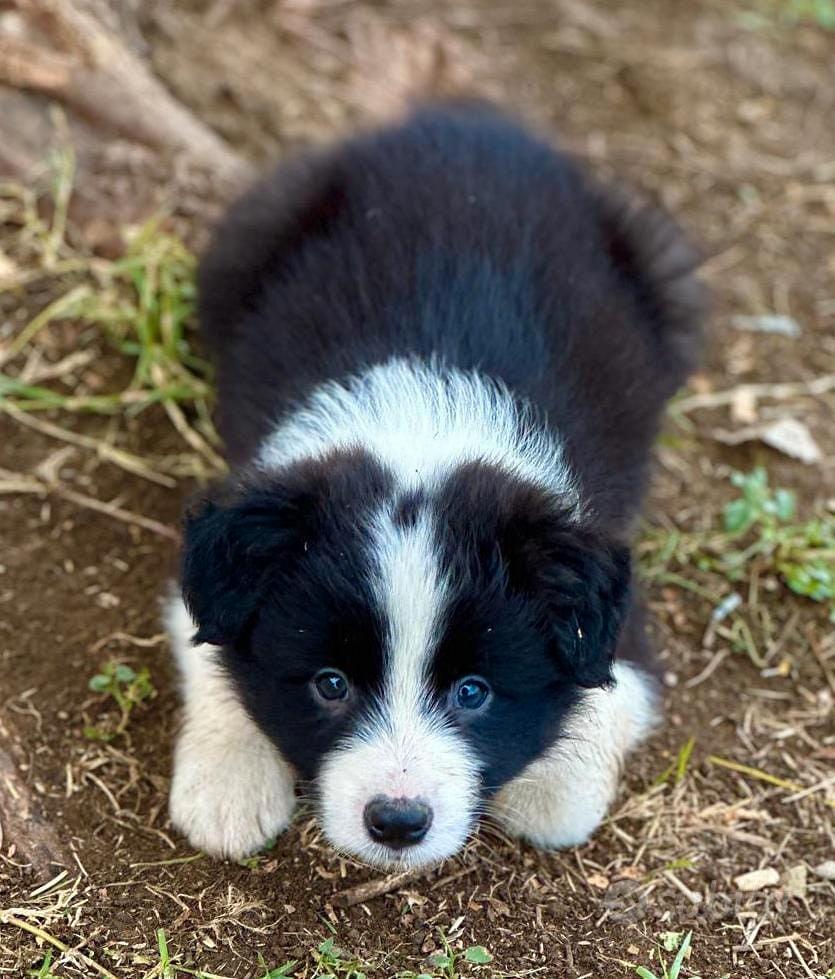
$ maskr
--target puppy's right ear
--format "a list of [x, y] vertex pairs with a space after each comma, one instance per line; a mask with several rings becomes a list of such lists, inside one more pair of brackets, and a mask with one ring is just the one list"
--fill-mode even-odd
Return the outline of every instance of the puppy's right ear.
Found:
[[194, 642], [228, 646], [238, 640], [255, 613], [267, 585], [270, 572], [280, 566], [284, 571], [301, 537], [297, 507], [281, 489], [255, 491], [228, 503], [204, 500], [190, 510], [185, 521], [181, 576], [184, 601], [198, 627]]

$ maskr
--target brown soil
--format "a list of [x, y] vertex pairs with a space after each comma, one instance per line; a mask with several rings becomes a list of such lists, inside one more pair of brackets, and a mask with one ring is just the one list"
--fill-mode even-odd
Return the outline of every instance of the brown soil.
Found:
[[[328, 935], [373, 965], [375, 977], [421, 967], [444, 931], [457, 947], [483, 943], [502, 974], [583, 977], [627, 975], [640, 963], [662, 972], [653, 956], [661, 932], [694, 930], [688, 975], [749, 977], [826, 976], [835, 966], [835, 887], [810, 869], [835, 857], [831, 779], [835, 754], [835, 642], [826, 610], [765, 579], [754, 594], [745, 583], [743, 613], [761, 653], [780, 640], [785, 676], [762, 670], [724, 638], [705, 648], [711, 602], [669, 582], [648, 587], [669, 675], [668, 724], [631, 763], [614, 816], [588, 846], [550, 855], [502, 839], [487, 827], [462, 856], [366, 904], [339, 910], [334, 895], [374, 874], [335, 857], [303, 818], [251, 868], [196, 858], [166, 822], [166, 795], [178, 699], [158, 614], [159, 597], [177, 555], [171, 541], [63, 501], [12, 493], [0, 498], [0, 717], [14, 733], [18, 770], [73, 861], [45, 893], [33, 893], [43, 882], [7, 838], [0, 849], [0, 910], [38, 927], [122, 977], [153, 975], [158, 927], [181, 964], [235, 977], [258, 976], [258, 955], [272, 966], [306, 954]], [[705, 245], [715, 301], [713, 352], [697, 390], [721, 390], [748, 381], [802, 380], [835, 371], [835, 94], [835, 34], [814, 25], [785, 25], [773, 13], [780, 5], [693, 0], [523, 0], [269, 3], [265, 1], [147, 4], [141, 25], [154, 68], [179, 97], [242, 152], [259, 161], [387, 110], [385, 97], [404, 58], [505, 99], [608, 175], [614, 173], [666, 202]], [[662, 441], [650, 520], [686, 530], [710, 526], [730, 493], [729, 470], [765, 463], [773, 484], [794, 487], [808, 513], [833, 496], [833, 395], [762, 402], [760, 416], [791, 415], [805, 422], [822, 447], [824, 462], [808, 467], [756, 445], [729, 449], [713, 433], [736, 425], [726, 407], [689, 413]], [[78, 451], [61, 465], [66, 484], [173, 526], [189, 486], [161, 489]], [[149, 668], [159, 696], [135, 710], [125, 736], [107, 745], [84, 738], [84, 725], [99, 722], [108, 706], [86, 688], [89, 677], [110, 657]], [[0, 417], [0, 468], [28, 474], [55, 450], [56, 442]], [[33, 935], [0, 918], [0, 974], [23, 976], [44, 957]], [[122, 439], [131, 450], [156, 452], [172, 435], [161, 413], [148, 411], [127, 424]], [[791, 314], [804, 328], [798, 339], [740, 332], [728, 325], [737, 314]], [[681, 784], [653, 785], [690, 736], [697, 740], [693, 760]], [[812, 790], [801, 794], [722, 768], [710, 756], [737, 761]], [[749, 894], [734, 887], [736, 875], [762, 866], [779, 870], [780, 884]], [[53, 967], [59, 976], [92, 976], [90, 965], [68, 959]], [[809, 873], [802, 893], [787, 885], [785, 873], [801, 866]], [[63, 419], [84, 432], [103, 433], [103, 421]], [[42, 308], [41, 295], [24, 296], [24, 320]], [[724, 650], [711, 676], [688, 686]], [[379, 66], [386, 51], [395, 51], [394, 68]]]

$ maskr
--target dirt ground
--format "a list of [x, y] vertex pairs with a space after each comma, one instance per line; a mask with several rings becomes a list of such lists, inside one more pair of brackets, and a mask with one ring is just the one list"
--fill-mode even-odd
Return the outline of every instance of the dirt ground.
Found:
[[[377, 875], [331, 854], [305, 816], [265, 855], [244, 867], [195, 855], [166, 822], [166, 794], [179, 704], [159, 616], [159, 596], [176, 562], [176, 544], [158, 530], [129, 525], [52, 494], [17, 492], [8, 481], [0, 505], [0, 737], [34, 800], [28, 823], [53, 835], [33, 861], [8, 830], [0, 842], [0, 975], [36, 975], [46, 948], [33, 927], [87, 957], [55, 954], [55, 976], [95, 976], [92, 960], [116, 977], [162, 976], [155, 930], [164, 928], [172, 958], [183, 967], [249, 979], [290, 958], [300, 960], [296, 975], [313, 975], [309, 951], [331, 935], [380, 978], [422, 968], [445, 934], [455, 948], [484, 944], [493, 955], [495, 975], [580, 978], [630, 975], [641, 964], [662, 975], [657, 948], [663, 933], [693, 931], [692, 953], [681, 976], [749, 978], [835, 976], [835, 883], [815, 870], [835, 858], [835, 631], [828, 606], [799, 596], [756, 566], [738, 583], [687, 567], [650, 575], [646, 585], [667, 670], [667, 724], [631, 762], [613, 815], [588, 846], [544, 854], [483, 829], [464, 854], [369, 901], [342, 909], [336, 895]], [[773, 485], [796, 490], [802, 515], [835, 511], [835, 386], [765, 390], [756, 401], [737, 392], [744, 383], [805, 382], [835, 373], [835, 33], [821, 24], [782, 16], [793, 4], [720, 0], [297, 0], [280, 3], [251, 0], [136, 3], [137, 47], [175, 94], [244, 156], [260, 164], [390, 110], [410, 70], [434, 76], [438, 87], [464, 83], [513, 105], [607, 176], [616, 175], [669, 205], [704, 248], [714, 301], [710, 355], [659, 443], [657, 477], [647, 519], [657, 533], [695, 532], [718, 526], [732, 470], [765, 465]], [[174, 528], [191, 481], [163, 487], [129, 474], [81, 446], [56, 461], [64, 485]], [[84, 727], [107, 722], [109, 707], [87, 682], [108, 658], [148, 669], [158, 695], [135, 709], [125, 734], [108, 743], [85, 738]], [[722, 439], [748, 424], [789, 416], [805, 424], [822, 453], [807, 465], [754, 441], [731, 447]], [[0, 469], [30, 475], [62, 445], [0, 413]], [[175, 451], [177, 437], [161, 409], [150, 409], [120, 424], [117, 444], [140, 455]], [[3, 342], [51, 298], [34, 284], [0, 296]], [[801, 326], [799, 337], [736, 329], [734, 316], [789, 316]], [[112, 429], [112, 420], [57, 414], [40, 415], [95, 438]], [[734, 589], [743, 598], [729, 628], [710, 626], [715, 604]], [[693, 755], [681, 778], [659, 779], [692, 737]], [[757, 869], [774, 869], [769, 885], [742, 891], [735, 878]], [[208, 213], [192, 206], [187, 217], [196, 238]], [[105, 357], [95, 368], [104, 374], [121, 369]]]

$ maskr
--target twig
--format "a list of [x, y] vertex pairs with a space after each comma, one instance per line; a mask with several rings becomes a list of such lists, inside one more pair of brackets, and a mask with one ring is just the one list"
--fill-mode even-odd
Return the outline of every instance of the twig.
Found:
[[40, 928], [5, 912], [0, 912], [0, 922], [16, 927], [29, 933], [59, 950], [63, 954], [77, 958], [85, 964], [107, 979], [119, 979], [114, 974], [91, 958], [79, 951], [71, 948], [47, 932]]
[[140, 457], [115, 447], [104, 441], [74, 432], [44, 420], [35, 418], [8, 402], [0, 402], [0, 410], [4, 411], [17, 422], [53, 438], [81, 447], [91, 449], [101, 458], [133, 474], [167, 488], [175, 488], [177, 484], [176, 480], [154, 470]]
[[716, 653], [706, 667], [697, 675], [687, 680], [684, 684], [685, 689], [691, 689], [699, 685], [711, 676], [718, 667], [730, 653], [730, 649], [722, 649]]
[[181, 539], [179, 532], [171, 526], [122, 508], [118, 506], [72, 490], [57, 482], [48, 482], [31, 477], [0, 470], [0, 492], [23, 493], [30, 493], [38, 495], [53, 495], [86, 509], [102, 513], [118, 521], [137, 526], [178, 543]]
[[403, 885], [423, 875], [425, 871], [411, 869], [366, 882], [338, 893], [333, 897], [332, 902], [335, 907], [346, 908], [354, 906], [395, 891]]
[[174, 97], [132, 51], [77, 0], [17, 0], [16, 5], [25, 16], [29, 16], [54, 45], [56, 50], [50, 50], [23, 39], [3, 37], [0, 49], [0, 81], [46, 94], [72, 105], [79, 113], [98, 120], [111, 130], [150, 146], [184, 153], [233, 185], [249, 179], [253, 172], [250, 164], [232, 150], [227, 143]]
[[[711, 763], [749, 777], [795, 793], [804, 792], [804, 787], [795, 782], [778, 777], [762, 770], [713, 755], [707, 759]], [[835, 800], [825, 799], [823, 803], [835, 809]]]
[[732, 388], [716, 392], [693, 395], [673, 403], [670, 410], [674, 413], [686, 413], [698, 409], [719, 407], [732, 404], [739, 398], [747, 396], [754, 399], [765, 398], [775, 400], [782, 400], [800, 395], [820, 395], [835, 389], [835, 374], [829, 374], [804, 382], [758, 383], [743, 384]]
[[178, 543], [180, 542], [180, 534], [172, 527], [155, 520], [126, 510], [120, 507], [74, 491], [63, 487], [53, 487], [49, 490], [62, 498], [79, 506], [99, 512], [125, 523], [138, 526]]
[[702, 902], [702, 895], [686, 886], [671, 870], [663, 870], [663, 876], [680, 891], [691, 904], [698, 907]]

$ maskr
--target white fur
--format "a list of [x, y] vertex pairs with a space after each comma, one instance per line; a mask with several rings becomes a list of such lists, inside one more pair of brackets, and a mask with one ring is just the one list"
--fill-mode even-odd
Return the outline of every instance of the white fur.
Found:
[[[319, 780], [322, 827], [333, 845], [373, 864], [415, 866], [435, 862], [459, 850], [471, 828], [479, 788], [477, 763], [467, 745], [431, 703], [427, 689], [427, 673], [448, 588], [439, 571], [433, 529], [428, 515], [423, 513], [412, 527], [396, 527], [387, 511], [377, 516], [373, 529], [376, 572], [374, 582], [388, 627], [384, 688], [375, 710], [343, 745], [327, 757]], [[367, 802], [378, 796], [417, 799], [431, 806], [433, 820], [424, 840], [396, 854], [371, 840], [362, 819]]]
[[430, 487], [462, 462], [479, 461], [494, 465], [552, 491], [579, 512], [578, 483], [564, 456], [562, 446], [529, 406], [520, 405], [502, 383], [477, 374], [414, 359], [394, 358], [342, 383], [330, 382], [321, 386], [301, 408], [279, 426], [264, 442], [256, 460], [261, 469], [274, 469], [305, 458], [321, 456], [336, 449], [363, 448], [393, 471], [403, 488]]
[[194, 847], [214, 856], [238, 859], [260, 849], [288, 825], [295, 805], [293, 774], [277, 750], [249, 717], [216, 661], [217, 648], [206, 644], [194, 646], [190, 640], [196, 629], [180, 597], [173, 597], [166, 608], [166, 621], [180, 673], [184, 703], [184, 722], [176, 745], [169, 808], [172, 823], [186, 836]]
[[561, 848], [584, 843], [602, 822], [615, 795], [623, 762], [630, 751], [648, 735], [659, 720], [659, 696], [657, 683], [645, 672], [625, 661], [614, 666], [615, 685], [612, 689], [591, 689], [568, 721], [564, 735], [544, 757], [534, 762], [499, 792], [494, 802], [494, 814], [507, 830], [543, 848]]

